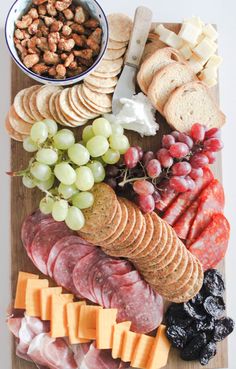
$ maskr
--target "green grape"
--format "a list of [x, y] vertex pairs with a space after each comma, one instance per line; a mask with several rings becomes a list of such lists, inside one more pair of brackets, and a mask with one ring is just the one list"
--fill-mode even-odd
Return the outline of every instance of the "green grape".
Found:
[[59, 194], [63, 196], [64, 199], [68, 199], [78, 192], [77, 188], [76, 188], [75, 184], [70, 185], [66, 185], [62, 183], [60, 183], [59, 187], [58, 185], [58, 190]]
[[23, 147], [25, 151], [30, 152], [36, 152], [38, 150], [37, 146], [32, 140], [30, 136], [27, 136], [23, 141]]
[[95, 134], [94, 133], [92, 125], [90, 125], [86, 126], [83, 130], [82, 135], [83, 142], [86, 144], [92, 137], [94, 137]]
[[83, 214], [81, 210], [74, 206], [70, 206], [72, 207], [69, 207], [67, 216], [65, 220], [65, 222], [69, 228], [75, 231], [77, 231], [81, 229], [84, 225], [85, 223], [85, 219]]
[[56, 200], [53, 205], [52, 210], [52, 216], [54, 220], [59, 221], [63, 221], [66, 219], [68, 212], [68, 203], [66, 200], [60, 199], [62, 200]]
[[53, 137], [57, 132], [58, 130], [58, 126], [56, 122], [54, 120], [50, 119], [45, 119], [43, 122], [45, 123], [48, 129], [48, 135], [49, 137]]
[[94, 161], [96, 160], [93, 161], [87, 165], [91, 170], [93, 174], [95, 184], [103, 181], [106, 175], [105, 170], [102, 164], [98, 161]]
[[33, 142], [39, 144], [40, 144], [46, 141], [48, 137], [48, 129], [46, 125], [43, 121], [39, 121], [39, 122], [34, 123], [31, 129], [30, 136]]
[[109, 139], [110, 145], [111, 148], [120, 152], [120, 154], [124, 154], [126, 152], [130, 145], [129, 144], [128, 138], [124, 135], [111, 135]]
[[52, 149], [48, 148], [43, 148], [39, 150], [36, 155], [36, 160], [41, 163], [49, 165], [52, 165], [56, 163], [58, 159], [58, 155], [56, 151]]
[[42, 191], [47, 191], [53, 187], [55, 178], [53, 174], [52, 174], [48, 180], [46, 181], [38, 181], [37, 183], [37, 187]]
[[112, 124], [111, 126], [112, 130], [112, 134], [115, 135], [123, 135], [124, 131], [123, 127], [119, 124]]
[[35, 162], [31, 165], [30, 170], [30, 172], [37, 180], [42, 181], [47, 181], [50, 177], [52, 173], [51, 169], [48, 165], [37, 162]]
[[59, 131], [58, 131], [53, 138], [53, 140], [55, 148], [63, 150], [66, 150], [70, 148], [75, 142], [75, 138], [73, 132], [72, 132], [68, 129], [63, 129]]
[[109, 146], [109, 144], [106, 138], [102, 136], [95, 136], [88, 141], [86, 146], [89, 152], [92, 157], [98, 157], [104, 155], [107, 150], [108, 150]]
[[104, 118], [99, 118], [95, 120], [94, 120], [92, 125], [94, 133], [97, 136], [103, 136], [107, 138], [112, 134], [112, 130], [109, 121]]
[[92, 206], [94, 202], [94, 197], [92, 193], [88, 192], [84, 191], [86, 192], [82, 192], [75, 194], [72, 198], [72, 202], [73, 206], [75, 206], [80, 209], [84, 209], [88, 208]]
[[54, 203], [54, 199], [51, 197], [47, 196], [43, 198], [42, 198], [39, 204], [39, 208], [42, 213], [45, 214], [51, 214], [53, 207]]
[[60, 162], [62, 163], [57, 164], [54, 169], [54, 173], [58, 180], [62, 183], [66, 185], [71, 185], [75, 182], [76, 178], [76, 173], [72, 166], [65, 162]]
[[68, 155], [72, 162], [80, 166], [87, 164], [90, 158], [90, 155], [87, 149], [82, 145], [78, 143], [73, 144], [68, 150]]
[[105, 163], [110, 164], [114, 164], [118, 162], [120, 158], [120, 154], [118, 150], [108, 149], [106, 153], [102, 156], [102, 160], [103, 159]]
[[36, 184], [35, 180], [30, 177], [31, 176], [25, 175], [22, 178], [22, 182], [24, 186], [30, 189], [34, 188], [36, 185]]
[[76, 169], [76, 179], [75, 183], [77, 187], [80, 191], [87, 191], [91, 189], [93, 187], [94, 183], [94, 178], [91, 169], [86, 166], [81, 166], [81, 167]]

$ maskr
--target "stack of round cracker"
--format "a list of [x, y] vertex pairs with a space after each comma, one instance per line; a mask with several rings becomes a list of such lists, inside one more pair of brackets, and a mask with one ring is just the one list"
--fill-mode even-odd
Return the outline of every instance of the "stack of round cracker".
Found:
[[95, 199], [93, 207], [85, 210], [86, 225], [78, 234], [88, 241], [103, 248], [104, 252], [111, 256], [128, 258], [137, 268], [142, 274], [145, 279], [151, 286], [155, 290], [168, 300], [179, 303], [187, 301], [196, 295], [202, 286], [203, 280], [203, 270], [201, 265], [197, 258], [191, 254], [177, 236], [174, 230], [154, 212], [143, 215], [138, 207], [130, 201], [124, 198], [117, 198], [114, 192], [110, 187], [103, 183], [95, 185], [93, 191]]

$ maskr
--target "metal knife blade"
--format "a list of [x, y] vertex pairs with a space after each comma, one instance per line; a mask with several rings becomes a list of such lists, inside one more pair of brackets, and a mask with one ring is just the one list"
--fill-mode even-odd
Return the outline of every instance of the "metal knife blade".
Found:
[[125, 65], [116, 87], [115, 91], [113, 95], [112, 106], [112, 111], [114, 115], [118, 114], [122, 107], [122, 105], [120, 102], [120, 98], [124, 97], [127, 98], [132, 98], [135, 92], [135, 84], [136, 80], [137, 68], [133, 66], [127, 65]]

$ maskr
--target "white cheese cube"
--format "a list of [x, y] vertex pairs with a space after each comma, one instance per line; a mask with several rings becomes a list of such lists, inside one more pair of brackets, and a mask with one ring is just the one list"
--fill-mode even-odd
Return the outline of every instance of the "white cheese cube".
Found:
[[204, 83], [210, 88], [216, 85], [217, 85], [217, 79], [209, 79], [207, 80], [203, 80]]
[[203, 33], [212, 40], [215, 41], [218, 37], [218, 33], [214, 27], [210, 24], [207, 24], [203, 29]]
[[190, 67], [191, 67], [193, 71], [197, 74], [201, 71], [202, 71], [203, 67], [196, 57], [195, 55], [192, 55], [188, 62]]
[[223, 58], [215, 54], [211, 56], [206, 65], [207, 68], [218, 68], [221, 64], [223, 62]]
[[193, 24], [197, 27], [201, 29], [204, 27], [204, 22], [199, 18], [201, 17], [193, 16], [192, 18], [185, 20], [184, 19], [184, 23], [189, 23]]
[[204, 81], [204, 80], [208, 80], [217, 79], [217, 68], [206, 68], [200, 73], [199, 78], [200, 79]]
[[189, 23], [184, 23], [182, 26], [180, 31], [178, 35], [181, 38], [185, 41], [191, 43], [189, 44], [194, 44], [198, 41], [197, 40], [201, 33], [201, 29], [193, 24]]
[[206, 37], [193, 49], [194, 53], [202, 59], [209, 59], [215, 52], [218, 46], [207, 37]]
[[181, 48], [183, 44], [183, 40], [177, 35], [173, 32], [171, 31], [167, 31], [170, 33], [166, 34], [161, 34], [159, 39], [163, 42], [167, 44], [167, 45], [177, 49]]
[[154, 32], [155, 33], [159, 35], [159, 36], [164, 35], [162, 36], [166, 35], [170, 35], [168, 34], [172, 31], [169, 31], [165, 26], [164, 28], [163, 24], [159, 24], [159, 25], [155, 27]]
[[183, 56], [186, 60], [190, 59], [192, 55], [192, 52], [190, 46], [187, 44], [186, 44], [180, 48], [179, 51]]

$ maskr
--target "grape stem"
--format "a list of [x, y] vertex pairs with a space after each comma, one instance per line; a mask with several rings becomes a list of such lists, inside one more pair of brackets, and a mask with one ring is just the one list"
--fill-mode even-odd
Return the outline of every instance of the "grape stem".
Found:
[[13, 171], [6, 172], [6, 174], [12, 177], [24, 176], [28, 171], [28, 167], [27, 169], [20, 171], [15, 172]]
[[124, 187], [126, 183], [131, 183], [138, 180], [142, 180], [149, 179], [149, 177], [147, 176], [143, 177], [139, 177], [128, 179], [124, 178], [124, 180], [118, 184], [120, 187]]

